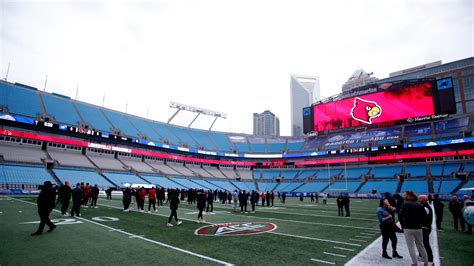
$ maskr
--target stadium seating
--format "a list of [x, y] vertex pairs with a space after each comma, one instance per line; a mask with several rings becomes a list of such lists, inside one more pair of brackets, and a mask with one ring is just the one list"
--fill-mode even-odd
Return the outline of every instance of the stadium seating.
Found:
[[239, 177], [237, 173], [233, 168], [234, 167], [225, 167], [221, 166], [220, 169], [220, 170], [225, 176], [226, 177], [231, 179], [235, 179], [239, 178]]
[[359, 168], [351, 168], [343, 169], [341, 174], [341, 178], [342, 177], [349, 179], [357, 179], [364, 175], [367, 175], [370, 169], [368, 168], [363, 167]]
[[144, 174], [140, 176], [142, 177], [142, 178], [148, 181], [152, 184], [157, 185], [164, 188], [174, 189], [178, 188], [181, 189], [185, 189], [187, 188], [165, 177], [161, 176]]
[[51, 181], [53, 184], [57, 183], [45, 169], [41, 167], [21, 165], [6, 165], [0, 164], [0, 182], [6, 184], [24, 184], [37, 185], [42, 184], [46, 181]]
[[161, 136], [156, 133], [152, 128], [149, 123], [147, 123], [144, 119], [131, 115], [130, 115], [126, 117], [128, 118], [128, 119], [140, 133], [141, 137], [142, 137], [146, 136], [148, 140], [151, 140], [156, 142], [160, 142], [161, 138]]
[[189, 147], [199, 148], [200, 145], [186, 132], [189, 130], [186, 130], [183, 128], [175, 126], [169, 126], [168, 129], [176, 136], [180, 139], [180, 142], [179, 143], [183, 145], [183, 144]]
[[182, 174], [178, 172], [164, 163], [163, 161], [159, 160], [152, 159], [146, 158], [145, 161], [148, 164], [161, 173], [165, 175], [180, 175]]
[[189, 163], [189, 168], [184, 166], [182, 162], [179, 162], [167, 161], [167, 165], [176, 171], [180, 173], [180, 175], [195, 177], [199, 175], [192, 170], [200, 171], [196, 169], [198, 169], [199, 168], [194, 166], [196, 165], [190, 164]]
[[300, 179], [304, 179], [310, 177], [316, 177], [318, 172], [320, 171], [318, 170], [304, 170], [295, 178]]
[[148, 165], [145, 163], [141, 161], [141, 157], [135, 157], [131, 155], [127, 155], [129, 156], [119, 156], [118, 158], [121, 162], [129, 167], [130, 167], [139, 172], [146, 173], [154, 173], [153, 169]]
[[299, 170], [282, 170], [281, 172], [281, 176], [286, 180], [290, 180], [295, 178], [300, 172]]
[[426, 165], [406, 165], [405, 168], [405, 172], [407, 175], [408, 173], [410, 177], [426, 177], [426, 173], [427, 173], [426, 169]]
[[113, 127], [100, 109], [95, 106], [77, 101], [75, 101], [74, 104], [76, 106], [77, 110], [82, 118], [83, 118], [85, 124], [92, 126], [94, 129], [102, 131], [108, 132], [112, 131]]
[[[214, 178], [214, 176], [212, 175], [203, 168], [201, 168], [201, 165], [191, 164], [193, 163], [187, 163], [185, 167], [194, 173], [190, 174], [189, 173], [186, 175], [196, 176], [200, 176], [206, 178]], [[185, 169], [179, 168], [179, 169], [175, 167], [174, 168], [181, 172]]]
[[147, 184], [147, 182], [134, 175], [133, 175], [126, 173], [108, 172], [104, 172], [104, 175], [115, 184], [121, 187], [124, 187], [124, 184]]
[[[281, 171], [279, 170], [263, 170], [261, 171], [262, 175], [261, 174], [262, 179], [272, 180], [273, 179], [276, 177], [281, 177]], [[254, 169], [254, 178], [257, 179], [258, 177], [256, 176], [256, 172]]]
[[428, 185], [427, 181], [423, 180], [405, 180], [402, 185], [401, 191], [402, 193], [405, 191], [410, 190], [416, 193], [428, 193]]
[[229, 141], [227, 137], [224, 133], [219, 132], [209, 131], [207, 133], [211, 140], [216, 144], [218, 148], [217, 147], [218, 150], [227, 151], [231, 151], [235, 150], [235, 149], [231, 143]]
[[293, 190], [292, 192], [313, 193], [322, 191], [330, 184], [327, 182], [309, 182]]
[[232, 182], [221, 180], [207, 180], [208, 182], [217, 186], [221, 189], [223, 189], [229, 191], [233, 191], [237, 189], [238, 188], [231, 183]]
[[375, 190], [379, 193], [383, 193], [388, 192], [392, 194], [396, 192], [399, 183], [400, 182], [396, 181], [382, 180], [384, 181], [367, 181], [361, 188], [358, 192], [361, 193], [370, 193], [374, 190]]
[[92, 186], [96, 184], [101, 188], [105, 189], [103, 188], [115, 187], [115, 185], [109, 182], [101, 176], [94, 171], [63, 168], [60, 168], [52, 170], [61, 181], [63, 183], [69, 180], [72, 188], [78, 183], [84, 182], [84, 184], [88, 183]]
[[303, 147], [305, 144], [305, 140], [303, 139], [300, 140], [288, 139], [287, 147], [287, 151], [290, 152], [297, 152], [301, 151]]
[[434, 193], [445, 194], [449, 194], [462, 182], [459, 180], [442, 180], [440, 181], [437, 180], [433, 181], [433, 191]]
[[474, 171], [474, 162], [469, 162], [465, 163], [463, 168], [463, 172], [470, 173], [472, 174]]
[[266, 148], [268, 153], [281, 153], [287, 149], [286, 144], [286, 140], [282, 138], [267, 138], [266, 140], [267, 144], [267, 148]]
[[168, 142], [168, 144], [173, 144], [177, 145], [180, 144], [180, 139], [175, 136], [170, 130], [170, 126], [163, 123], [158, 122], [154, 121], [148, 121], [148, 123], [153, 129], [156, 132], [162, 137], [161, 140], [163, 142]]
[[210, 174], [211, 174], [212, 177], [219, 178], [226, 178], [226, 176], [216, 167], [203, 165], [203, 169]]
[[287, 182], [289, 183], [279, 183], [281, 184], [277, 186], [274, 191], [277, 192], [281, 192], [279, 193], [286, 192], [291, 192], [304, 184], [305, 183]]
[[53, 147], [51, 143], [48, 146], [48, 152], [52, 159], [58, 162], [60, 167], [67, 167], [86, 168], [95, 169], [95, 167], [82, 153], [82, 148], [77, 149], [67, 148]]
[[239, 176], [240, 176], [242, 180], [250, 179], [251, 180], [253, 179], [252, 172], [249, 168], [243, 168], [239, 167], [235, 169], [237, 170]]
[[207, 133], [208, 132], [197, 130], [191, 129], [187, 129], [187, 131], [192, 138], [197, 142], [199, 146], [204, 148], [206, 150], [217, 150], [219, 149], [212, 141], [209, 137]]
[[69, 97], [52, 95], [43, 93], [39, 95], [41, 95], [46, 113], [49, 117], [53, 117], [59, 123], [64, 123], [70, 125], [81, 125], [81, 120], [77, 114], [71, 101]]
[[317, 178], [320, 179], [330, 179], [331, 177], [335, 177], [340, 176], [343, 171], [343, 169], [339, 168], [322, 168], [318, 171], [317, 176]]
[[47, 155], [41, 149], [41, 143], [35, 144], [26, 144], [24, 139], [23, 142], [16, 142], [0, 141], [0, 155], [2, 155], [4, 160], [8, 162], [17, 162], [38, 164], [42, 163], [41, 159], [48, 159]]
[[209, 188], [194, 182], [189, 179], [182, 178], [178, 177], [172, 177], [170, 179], [186, 188], [201, 189], [207, 190]]
[[100, 168], [106, 170], [116, 170], [120, 171], [127, 170], [125, 165], [124, 165], [119, 161], [114, 158], [114, 154], [111, 153], [107, 151], [105, 152], [93, 152], [92, 150], [88, 149], [87, 154], [88, 158], [96, 165]]
[[447, 163], [443, 164], [431, 164], [430, 166], [430, 170], [431, 176], [438, 177], [443, 176], [447, 176], [451, 175], [451, 174], [459, 171], [461, 165], [459, 164], [461, 163]]
[[233, 185], [237, 187], [238, 189], [243, 190], [249, 191], [256, 190], [255, 184], [254, 182], [236, 181], [232, 181]]
[[206, 190], [221, 190], [223, 189], [218, 186], [215, 186], [217, 185], [211, 183], [206, 180], [198, 179], [191, 179], [191, 181], [197, 184], [201, 187], [202, 187]]
[[468, 190], [464, 190], [462, 189], [470, 188], [474, 188], [474, 179], [472, 179], [465, 183], [462, 188], [455, 193], [459, 194], [470, 195], [472, 194], [472, 191]]
[[398, 174], [402, 173], [402, 169], [401, 166], [380, 166], [376, 167], [373, 167], [371, 171], [371, 173], [374, 177], [375, 178], [394, 178], [396, 174]]
[[358, 187], [359, 187], [361, 183], [357, 181], [336, 181], [338, 182], [331, 183], [331, 185], [324, 191], [327, 192], [346, 192], [351, 193], [355, 192]]
[[36, 90], [27, 88], [21, 88], [18, 86], [14, 86], [9, 84], [2, 81], [0, 84], [0, 106], [7, 107], [9, 112], [12, 114], [22, 115], [34, 118], [38, 115], [42, 115], [43, 113]]
[[102, 111], [107, 119], [111, 122], [115, 129], [119, 130], [122, 134], [128, 136], [132, 137], [134, 136], [138, 136], [139, 134], [136, 128], [131, 124], [127, 118], [127, 117], [131, 116], [125, 114], [114, 111], [109, 109], [103, 108]]
[[271, 191], [269, 192], [273, 191], [273, 190], [278, 184], [279, 183], [274, 183], [258, 182], [257, 181], [258, 189], [260, 192], [267, 191]]

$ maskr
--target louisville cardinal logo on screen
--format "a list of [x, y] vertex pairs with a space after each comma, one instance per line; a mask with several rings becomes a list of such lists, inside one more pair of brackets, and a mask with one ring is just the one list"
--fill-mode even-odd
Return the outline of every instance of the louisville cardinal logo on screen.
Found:
[[368, 124], [372, 124], [371, 120], [380, 116], [382, 112], [382, 108], [375, 102], [362, 99], [358, 97], [357, 96], [354, 100], [354, 105], [352, 109], [351, 110], [351, 114], [352, 118], [361, 122]]

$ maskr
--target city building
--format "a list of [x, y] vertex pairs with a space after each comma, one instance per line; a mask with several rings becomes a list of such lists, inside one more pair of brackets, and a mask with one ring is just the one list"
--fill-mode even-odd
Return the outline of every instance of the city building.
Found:
[[303, 108], [309, 106], [320, 99], [320, 82], [319, 77], [314, 76], [302, 75], [291, 75], [290, 87], [291, 95], [291, 131], [292, 136], [303, 136]]
[[355, 88], [362, 87], [367, 85], [376, 83], [378, 79], [374, 77], [370, 76], [374, 73], [368, 73], [366, 72], [362, 69], [357, 69], [342, 86], [342, 92], [344, 93], [349, 91]]
[[280, 131], [279, 118], [274, 115], [271, 111], [267, 110], [262, 113], [258, 114], [259, 113], [254, 113], [253, 116], [253, 134], [256, 136], [272, 137], [276, 136], [280, 136]]

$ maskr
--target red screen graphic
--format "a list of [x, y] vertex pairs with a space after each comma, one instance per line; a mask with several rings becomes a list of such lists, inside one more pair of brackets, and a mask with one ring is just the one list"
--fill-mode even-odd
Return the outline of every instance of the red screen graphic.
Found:
[[374, 93], [313, 106], [314, 116], [314, 130], [318, 132], [337, 129], [403, 120], [411, 118], [433, 115], [434, 111], [432, 92], [432, 84], [428, 82], [423, 83], [394, 90]]

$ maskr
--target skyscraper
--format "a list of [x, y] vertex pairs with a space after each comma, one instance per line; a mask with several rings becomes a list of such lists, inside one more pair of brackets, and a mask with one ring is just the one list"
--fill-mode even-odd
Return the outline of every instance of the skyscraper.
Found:
[[257, 136], [263, 136], [267, 137], [276, 136], [280, 136], [280, 133], [279, 118], [274, 115], [271, 111], [267, 110], [262, 113], [258, 114], [259, 113], [254, 113], [253, 116], [253, 134]]
[[303, 136], [303, 117], [302, 108], [310, 106], [314, 102], [320, 100], [320, 82], [319, 77], [314, 76], [300, 75], [291, 75], [290, 87], [291, 93], [291, 124], [292, 136]]

